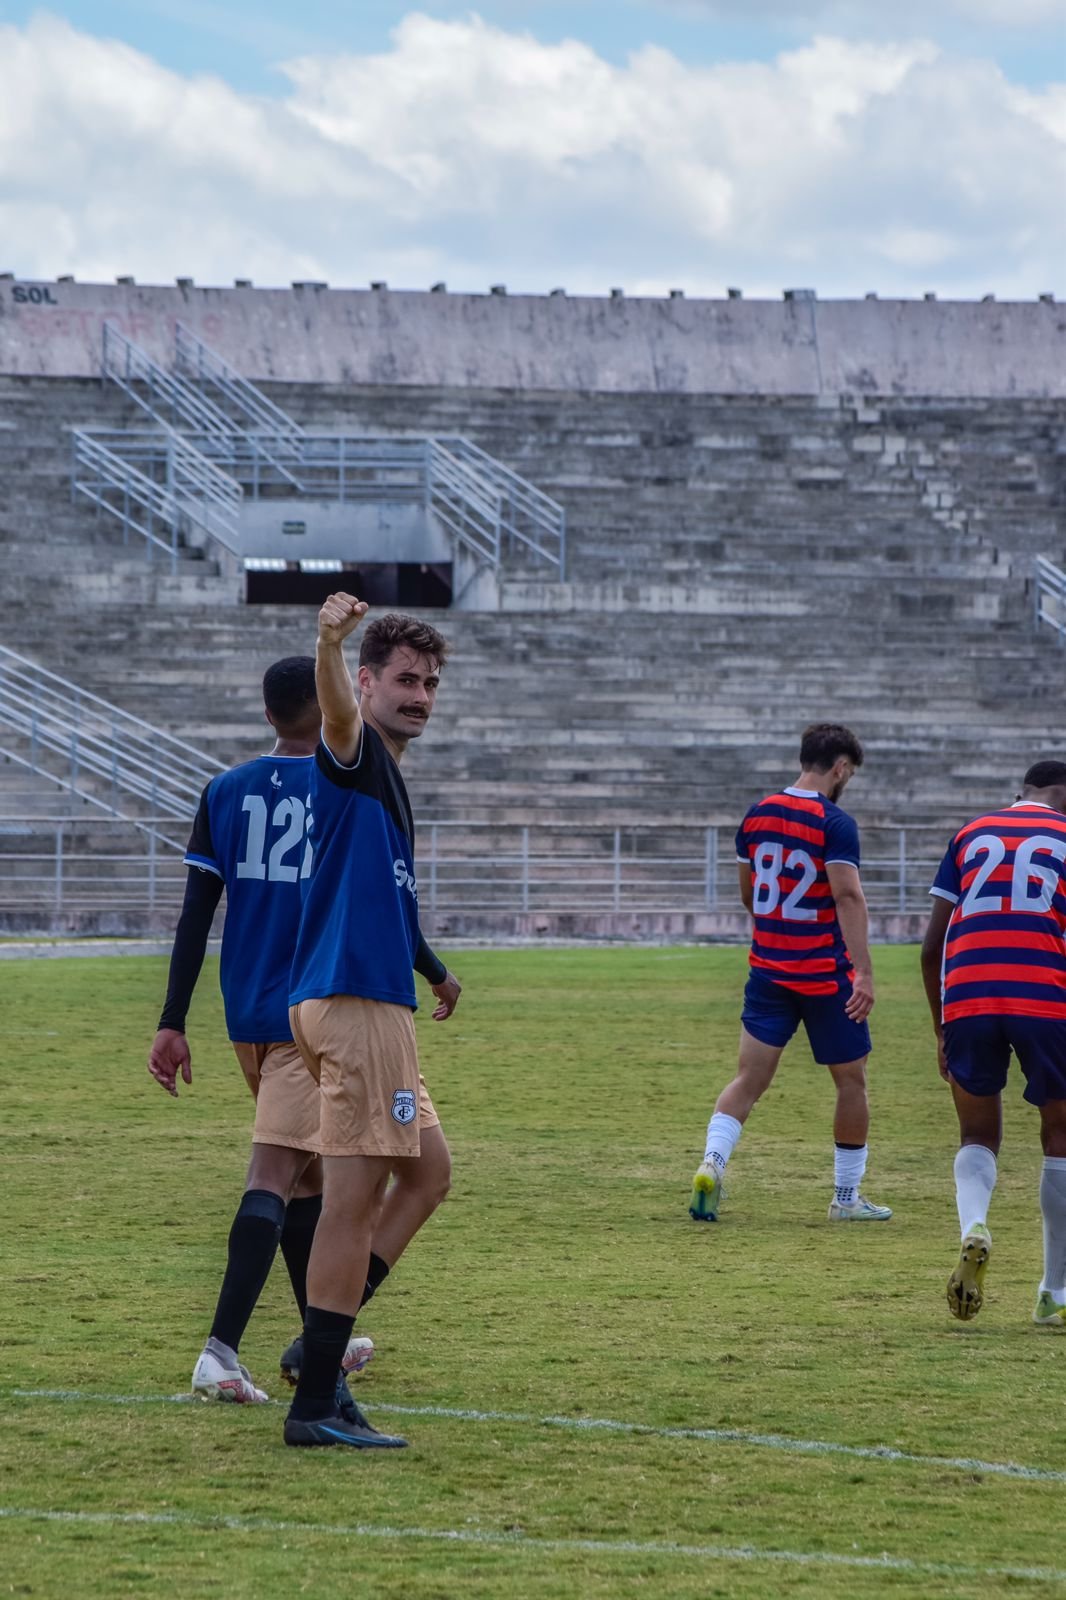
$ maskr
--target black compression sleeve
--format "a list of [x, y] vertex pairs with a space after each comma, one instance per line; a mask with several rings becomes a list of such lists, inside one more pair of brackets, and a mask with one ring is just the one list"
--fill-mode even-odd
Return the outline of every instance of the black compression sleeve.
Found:
[[213, 873], [192, 866], [189, 871], [183, 907], [176, 930], [170, 965], [167, 992], [159, 1027], [184, 1032], [187, 1013], [203, 961], [214, 915], [223, 891], [223, 880]]
[[420, 931], [418, 944], [413, 963], [414, 969], [432, 985], [441, 983], [447, 975], [447, 968], [434, 953]]

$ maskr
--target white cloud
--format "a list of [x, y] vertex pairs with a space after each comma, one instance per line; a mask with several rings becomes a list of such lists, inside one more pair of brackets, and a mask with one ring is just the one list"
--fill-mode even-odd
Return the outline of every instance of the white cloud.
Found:
[[1066, 0], [893, 0], [890, 6], [882, 0], [643, 0], [648, 7], [692, 16], [789, 26], [802, 29], [829, 28], [863, 29], [868, 33], [882, 33], [886, 23], [903, 34], [915, 27], [926, 33], [961, 22], [1013, 30], [1066, 25]]
[[1003, 297], [1065, 288], [1066, 89], [1022, 90], [987, 62], [953, 58], [926, 41], [871, 44], [823, 36], [770, 62], [691, 67], [650, 46], [617, 67], [577, 40], [550, 46], [477, 20], [443, 22], [412, 13], [397, 27], [389, 50], [373, 57], [306, 56], [288, 64], [289, 92], [277, 100], [239, 93], [217, 78], [179, 76], [120, 43], [89, 38], [53, 18], [0, 29], [0, 230], [8, 245], [2, 265], [25, 276], [134, 274], [142, 281], [169, 281], [180, 272], [210, 283], [247, 275], [264, 284], [309, 276], [349, 285], [381, 276], [400, 287], [445, 278], [453, 288], [482, 289], [501, 279], [515, 289], [603, 292], [609, 287], [720, 293], [727, 282], [767, 294], [801, 281], [829, 294], [998, 291]]

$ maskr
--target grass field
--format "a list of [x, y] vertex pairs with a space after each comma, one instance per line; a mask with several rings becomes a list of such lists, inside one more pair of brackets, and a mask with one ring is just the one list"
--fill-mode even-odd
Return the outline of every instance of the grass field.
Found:
[[[403, 1596], [405, 1600], [487, 1597], [937, 1596], [1066, 1595], [1066, 1437], [1060, 1430], [1066, 1345], [1028, 1321], [1041, 1268], [1036, 1121], [1011, 1083], [986, 1309], [970, 1326], [949, 1319], [942, 1290], [958, 1246], [951, 1177], [954, 1116], [935, 1067], [913, 949], [879, 951], [869, 1195], [897, 1208], [890, 1225], [852, 1228], [826, 1222], [831, 1176], [830, 1082], [797, 1041], [734, 1157], [722, 1223], [694, 1225], [685, 1208], [710, 1106], [734, 1059], [744, 951], [727, 949], [459, 952], [453, 961], [466, 986], [460, 1012], [445, 1026], [419, 1014], [424, 1069], [455, 1152], [454, 1192], [362, 1318], [379, 1354], [355, 1390], [373, 1419], [411, 1439], [405, 1453], [294, 1452], [281, 1445], [281, 1408], [178, 1404], [210, 1320], [246, 1155], [250, 1106], [225, 1037], [210, 963], [190, 1018], [195, 1085], [174, 1103], [143, 1068], [164, 985], [165, 962], [147, 958], [10, 961], [0, 965], [4, 1192], [0, 1472], [0, 1593], [42, 1596]], [[243, 1358], [277, 1398], [276, 1355], [297, 1330], [280, 1263], [242, 1346]]]

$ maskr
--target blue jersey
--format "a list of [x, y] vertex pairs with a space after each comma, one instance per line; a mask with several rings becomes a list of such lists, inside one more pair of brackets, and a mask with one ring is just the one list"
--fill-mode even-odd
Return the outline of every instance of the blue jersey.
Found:
[[309, 821], [309, 784], [314, 758], [269, 755], [244, 763], [214, 778], [203, 792], [185, 856], [186, 865], [216, 874], [225, 883], [227, 903], [222, 943], [220, 978], [229, 1037], [234, 1041], [265, 1043], [292, 1039], [288, 1016], [289, 974], [301, 911], [301, 881], [310, 874], [312, 853], [307, 836]]
[[322, 741], [315, 756], [310, 786], [314, 859], [310, 876], [303, 886], [303, 909], [292, 968], [290, 1003], [342, 993], [415, 1008], [413, 964], [419, 940], [417, 896], [414, 868], [414, 830], [409, 799], [399, 769], [377, 732], [364, 722], [357, 759], [350, 768], [340, 765]]

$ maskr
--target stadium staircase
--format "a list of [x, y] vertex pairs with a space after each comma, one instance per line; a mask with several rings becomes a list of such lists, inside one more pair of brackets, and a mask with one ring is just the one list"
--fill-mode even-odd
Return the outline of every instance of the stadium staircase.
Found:
[[[915, 823], [946, 832], [964, 815], [1009, 797], [1032, 755], [1061, 748], [1059, 716], [1066, 652], [1032, 626], [1031, 564], [1038, 552], [1064, 564], [1062, 409], [1049, 402], [751, 399], [330, 388], [269, 384], [262, 391], [303, 429], [463, 434], [566, 504], [570, 531], [570, 571], [564, 584], [512, 567], [495, 612], [446, 612], [434, 618], [455, 643], [437, 715], [406, 772], [419, 816], [470, 830], [470, 847], [492, 852], [492, 827], [566, 822], [572, 830], [735, 822], [755, 791], [791, 774], [798, 728], [815, 716], [849, 720], [867, 743], [868, 764], [849, 796], [863, 824]], [[137, 426], [136, 407], [117, 389], [77, 381], [0, 379], [0, 556], [4, 563], [0, 640], [225, 764], [262, 750], [259, 676], [271, 658], [313, 648], [314, 614], [299, 608], [236, 606], [231, 578], [201, 551], [185, 550], [174, 573], [122, 543], [120, 532], [70, 504], [69, 428]], [[0, 811], [39, 805], [22, 772], [0, 768]]]

